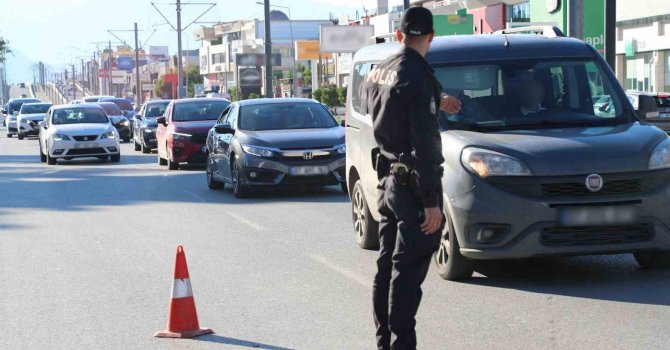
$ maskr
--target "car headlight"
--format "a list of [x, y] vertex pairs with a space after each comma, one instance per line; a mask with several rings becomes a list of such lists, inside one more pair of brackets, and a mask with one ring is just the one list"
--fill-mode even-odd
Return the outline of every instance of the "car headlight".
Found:
[[271, 157], [275, 154], [272, 150], [265, 148], [256, 146], [248, 145], [243, 145], [242, 148], [243, 149], [245, 153], [262, 157]]
[[173, 140], [184, 141], [190, 140], [190, 139], [192, 135], [188, 134], [180, 133], [174, 133], [173, 136]]
[[464, 166], [471, 171], [476, 174], [481, 178], [485, 178], [491, 176], [528, 176], [532, 175], [530, 168], [521, 161], [513, 157], [496, 152], [488, 150], [476, 148], [466, 148], [462, 153], [461, 161]]
[[336, 148], [336, 152], [339, 154], [345, 154], [346, 152], [346, 147], [345, 145], [341, 145]]
[[651, 155], [649, 161], [649, 170], [662, 169], [666, 168], [670, 168], [670, 138], [668, 138], [659, 143], [654, 150]]
[[113, 130], [111, 130], [105, 133], [100, 136], [100, 139], [115, 138], [116, 134], [117, 133]]
[[67, 141], [71, 140], [69, 136], [62, 134], [61, 134], [58, 133], [53, 136], [54, 141]]

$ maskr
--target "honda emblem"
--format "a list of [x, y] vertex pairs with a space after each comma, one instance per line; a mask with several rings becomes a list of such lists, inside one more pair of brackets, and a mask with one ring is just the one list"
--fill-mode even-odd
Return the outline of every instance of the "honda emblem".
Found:
[[306, 160], [310, 160], [313, 159], [313, 153], [311, 152], [306, 152], [303, 154], [303, 158]]
[[84, 141], [88, 141], [88, 137], [84, 137], [83, 139]]

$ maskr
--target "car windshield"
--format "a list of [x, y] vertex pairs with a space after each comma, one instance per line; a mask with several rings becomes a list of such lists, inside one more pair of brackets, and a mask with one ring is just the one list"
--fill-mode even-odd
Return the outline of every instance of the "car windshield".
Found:
[[64, 108], [62, 109], [58, 109], [53, 111], [52, 123], [55, 125], [64, 124], [100, 123], [109, 123], [109, 120], [102, 109], [94, 108]]
[[602, 126], [622, 124], [634, 120], [630, 112], [625, 109], [616, 89], [616, 83], [606, 74], [600, 63], [592, 60], [574, 59], [555, 61], [544, 59], [499, 61], [486, 64], [440, 67], [436, 68], [436, 76], [443, 87], [443, 92], [459, 98], [462, 103], [461, 112], [452, 115], [442, 112], [440, 123], [443, 129], [458, 129], [484, 132], [488, 131], [567, 127]]
[[663, 108], [667, 108], [670, 107], [670, 96], [658, 96], [654, 99], [656, 99], [657, 107]]
[[27, 103], [39, 102], [39, 100], [35, 100], [37, 101], [18, 101], [9, 103], [9, 109], [8, 107], [9, 113], [19, 112], [24, 104]]
[[191, 102], [183, 102], [175, 104], [173, 115], [173, 121], [191, 121], [214, 120], [218, 119], [222, 113], [231, 103], [224, 101], [193, 101]]
[[146, 108], [145, 117], [150, 118], [155, 118], [163, 115], [167, 106], [168, 106], [169, 102], [170, 101], [166, 101], [163, 103], [152, 103], [147, 105]]
[[240, 109], [239, 123], [240, 129], [254, 131], [273, 130], [296, 129], [309, 129], [330, 128], [337, 127], [338, 124], [331, 114], [321, 105], [317, 103], [302, 103], [276, 103], [245, 106]]
[[119, 100], [115, 100], [105, 101], [106, 102], [112, 102], [115, 104], [122, 110], [128, 111], [133, 110], [132, 104], [128, 101], [123, 99]]
[[119, 107], [115, 104], [111, 103], [104, 103], [106, 104], [101, 104], [101, 106], [104, 111], [108, 116], [113, 115], [122, 115], [123, 113]]
[[21, 107], [20, 112], [22, 114], [43, 114], [47, 112], [48, 110], [52, 105], [50, 104], [25, 104]]

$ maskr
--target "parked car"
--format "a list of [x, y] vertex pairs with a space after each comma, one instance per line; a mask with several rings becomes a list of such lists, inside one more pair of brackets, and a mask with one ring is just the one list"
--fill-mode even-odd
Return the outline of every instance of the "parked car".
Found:
[[158, 125], [155, 118], [162, 116], [171, 100], [153, 100], [144, 103], [133, 122], [134, 122], [133, 130], [134, 134], [134, 149], [146, 154], [157, 147], [156, 136], [156, 129]]
[[156, 132], [158, 161], [159, 165], [167, 165], [170, 170], [178, 169], [180, 163], [187, 163], [204, 164], [206, 160], [206, 140], [208, 133], [222, 113], [230, 104], [229, 100], [210, 98], [192, 98], [171, 101], [162, 117], [157, 117], [158, 128]]
[[222, 188], [227, 183], [232, 185], [233, 192], [236, 197], [246, 197], [251, 189], [261, 187], [316, 185], [316, 186], [339, 185], [346, 190], [344, 128], [340, 126], [326, 108], [315, 100], [291, 98], [287, 99], [259, 99], [236, 102], [226, 109], [210, 132], [207, 138], [207, 184], [212, 189]]
[[630, 92], [626, 92], [627, 97], [633, 107], [634, 110], [639, 110], [641, 101], [641, 96], [646, 96], [647, 101], [652, 101], [656, 108], [652, 111], [648, 111], [644, 114], [637, 113], [639, 117], [646, 122], [656, 126], [663, 130], [670, 135], [670, 114], [667, 114], [670, 108], [666, 106], [665, 98], [659, 96], [658, 94], [645, 92]]
[[20, 140], [27, 136], [35, 136], [39, 135], [39, 122], [45, 119], [47, 111], [53, 105], [50, 103], [24, 103], [21, 108], [16, 120], [17, 128], [18, 128], [17, 137]]
[[[440, 114], [444, 176], [442, 180], [446, 223], [435, 259], [438, 275], [449, 280], [469, 278], [473, 272], [472, 261], [480, 259], [513, 259], [551, 256], [631, 253], [643, 268], [666, 267], [670, 261], [670, 217], [666, 214], [670, 199], [670, 139], [662, 130], [639, 120], [612, 72], [599, 52], [580, 40], [564, 37], [556, 28], [543, 28], [544, 35], [518, 34], [475, 36], [452, 36], [435, 38], [426, 57], [445, 93], [458, 97], [463, 105], [458, 115]], [[381, 44], [365, 48], [356, 53], [353, 60], [347, 102], [346, 132], [347, 171], [357, 243], [365, 249], [378, 246], [378, 222], [377, 187], [379, 182], [374, 166], [379, 151], [373, 135], [372, 122], [361, 87], [365, 79], [383, 79], [392, 85], [392, 77], [383, 77], [374, 66], [400, 50], [399, 44]], [[595, 113], [596, 95], [610, 97], [610, 107]], [[650, 110], [644, 102], [638, 112], [645, 114]], [[532, 109], [525, 108], [530, 100]]]
[[85, 96], [83, 99], [83, 103], [89, 103], [100, 102], [101, 99], [106, 98], [115, 98], [114, 96], [104, 95], [95, 95], [93, 96]]
[[58, 159], [70, 160], [75, 158], [90, 157], [96, 157], [103, 160], [109, 158], [113, 162], [120, 162], [120, 146], [118, 133], [103, 110], [101, 106], [94, 104], [81, 104], [77, 105], [66, 105], [54, 106], [49, 110], [45, 121], [40, 122], [39, 144], [41, 161], [52, 165], [56, 164]]
[[18, 130], [16, 120], [21, 108], [24, 103], [31, 103], [42, 102], [38, 99], [32, 98], [20, 98], [16, 99], [10, 99], [7, 105], [8, 115], [6, 119], [7, 134], [5, 135], [10, 139], [12, 135], [17, 134]]
[[96, 104], [100, 105], [110, 120], [110, 121], [115, 127], [119, 135], [119, 138], [123, 140], [123, 142], [129, 142], [132, 136], [131, 131], [130, 123], [121, 110], [115, 103], [109, 102], [99, 102]]
[[670, 93], [664, 92], [659, 92], [653, 96], [655, 99], [658, 108], [659, 114], [659, 118], [666, 119], [670, 120]]

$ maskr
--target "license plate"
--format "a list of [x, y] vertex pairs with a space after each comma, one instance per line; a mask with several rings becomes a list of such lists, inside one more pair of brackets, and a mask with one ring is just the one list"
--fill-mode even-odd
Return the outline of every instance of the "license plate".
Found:
[[327, 166], [305, 166], [301, 167], [294, 167], [290, 169], [290, 174], [294, 176], [308, 176], [323, 175], [328, 174], [329, 170]]
[[565, 207], [559, 208], [558, 215], [558, 221], [563, 226], [608, 226], [631, 225], [639, 222], [639, 211], [637, 206], [604, 206], [602, 207]]
[[86, 142], [76, 142], [74, 146], [75, 149], [97, 148], [99, 148], [100, 147], [98, 143]]
[[670, 113], [661, 113], [660, 115], [659, 113], [659, 118], [670, 118]]

